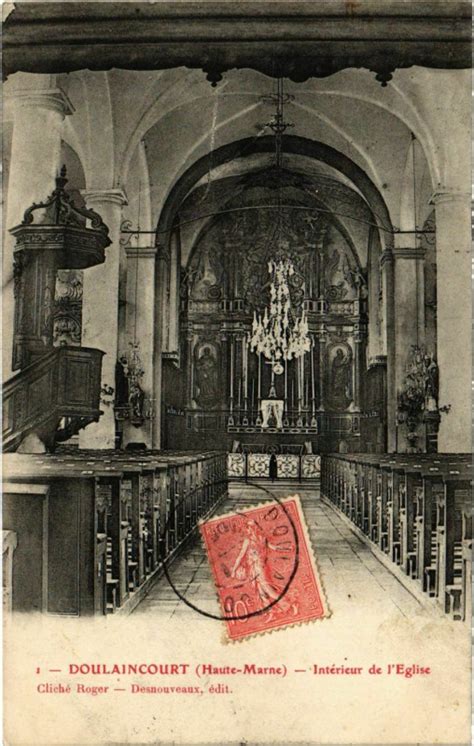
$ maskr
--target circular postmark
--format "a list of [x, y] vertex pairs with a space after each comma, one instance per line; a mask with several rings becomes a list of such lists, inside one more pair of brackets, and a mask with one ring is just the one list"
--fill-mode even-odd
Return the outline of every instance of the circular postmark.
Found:
[[[212, 516], [201, 524], [209, 560], [212, 566], [215, 585], [221, 602], [222, 614], [214, 614], [193, 603], [176, 587], [169, 570], [169, 561], [160, 545], [160, 552], [164, 575], [177, 597], [190, 608], [203, 616], [221, 621], [232, 622], [244, 621], [267, 613], [278, 604], [282, 605], [299, 567], [299, 538], [295, 523], [284, 502], [266, 488], [256, 483], [246, 482], [247, 485], [263, 491], [271, 498], [272, 502], [222, 515]], [[180, 509], [181, 501], [167, 519], [164, 532], [168, 531], [175, 514]]]

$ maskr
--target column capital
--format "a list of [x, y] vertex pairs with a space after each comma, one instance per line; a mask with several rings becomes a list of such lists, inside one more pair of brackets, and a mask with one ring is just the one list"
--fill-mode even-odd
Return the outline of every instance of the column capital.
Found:
[[125, 192], [121, 189], [103, 189], [105, 190], [97, 189], [86, 189], [81, 191], [81, 195], [89, 206], [109, 203], [123, 206], [128, 204], [128, 200]]
[[424, 259], [426, 251], [424, 247], [394, 247], [392, 251], [393, 255], [396, 260], [403, 259]]
[[429, 200], [429, 204], [435, 205], [454, 202], [463, 202], [470, 206], [471, 200], [471, 194], [467, 191], [461, 191], [453, 189], [439, 187], [432, 195]]
[[156, 246], [147, 246], [141, 247], [129, 246], [125, 246], [125, 252], [128, 259], [139, 258], [150, 258], [154, 259], [156, 256], [158, 251]]
[[394, 259], [394, 255], [392, 250], [386, 250], [381, 254], [380, 259], [380, 267], [382, 268], [385, 264], [392, 263], [393, 263]]
[[75, 110], [71, 102], [65, 93], [59, 88], [55, 89], [44, 89], [16, 91], [6, 95], [6, 101], [16, 106], [51, 110], [60, 114], [64, 117], [73, 114]]
[[368, 369], [380, 366], [386, 367], [387, 365], [387, 356], [385, 355], [377, 355], [369, 357], [368, 362]]

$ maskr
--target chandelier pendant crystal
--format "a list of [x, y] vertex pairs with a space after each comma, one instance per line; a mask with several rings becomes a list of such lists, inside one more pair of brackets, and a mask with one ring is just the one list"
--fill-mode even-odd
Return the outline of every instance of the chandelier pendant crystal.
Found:
[[268, 261], [268, 270], [271, 277], [270, 294], [270, 304], [265, 309], [263, 315], [254, 312], [251, 334], [249, 340], [250, 350], [264, 356], [271, 366], [272, 376], [282, 374], [284, 370], [284, 362], [301, 357], [311, 349], [311, 339], [309, 334], [307, 314], [304, 309], [298, 317], [292, 307], [290, 292], [290, 279], [295, 270], [291, 259], [283, 258], [277, 261]]

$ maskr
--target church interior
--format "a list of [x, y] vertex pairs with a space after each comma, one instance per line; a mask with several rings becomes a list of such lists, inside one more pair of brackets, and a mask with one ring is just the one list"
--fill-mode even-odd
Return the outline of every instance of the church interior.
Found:
[[[413, 608], [458, 626], [471, 616], [471, 281], [470, 4], [462, 2], [315, 3], [245, 3], [17, 3], [4, 23], [3, 264], [3, 594], [5, 611], [81, 617], [172, 612], [179, 603], [162, 574], [165, 563], [183, 578], [194, 560], [204, 563], [196, 525], [217, 510], [262, 501], [262, 487], [279, 495], [299, 493], [322, 568], [351, 572], [360, 563], [361, 604], [393, 603], [407, 616]], [[215, 605], [203, 565], [202, 594]], [[347, 594], [340, 591], [341, 613], [347, 613]]]

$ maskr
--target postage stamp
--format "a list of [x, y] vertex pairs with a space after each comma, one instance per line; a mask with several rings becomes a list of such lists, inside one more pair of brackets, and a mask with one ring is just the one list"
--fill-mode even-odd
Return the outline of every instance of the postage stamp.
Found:
[[212, 571], [222, 614], [229, 640], [236, 640], [275, 629], [328, 617], [328, 612], [298, 495], [215, 517], [199, 525]]

